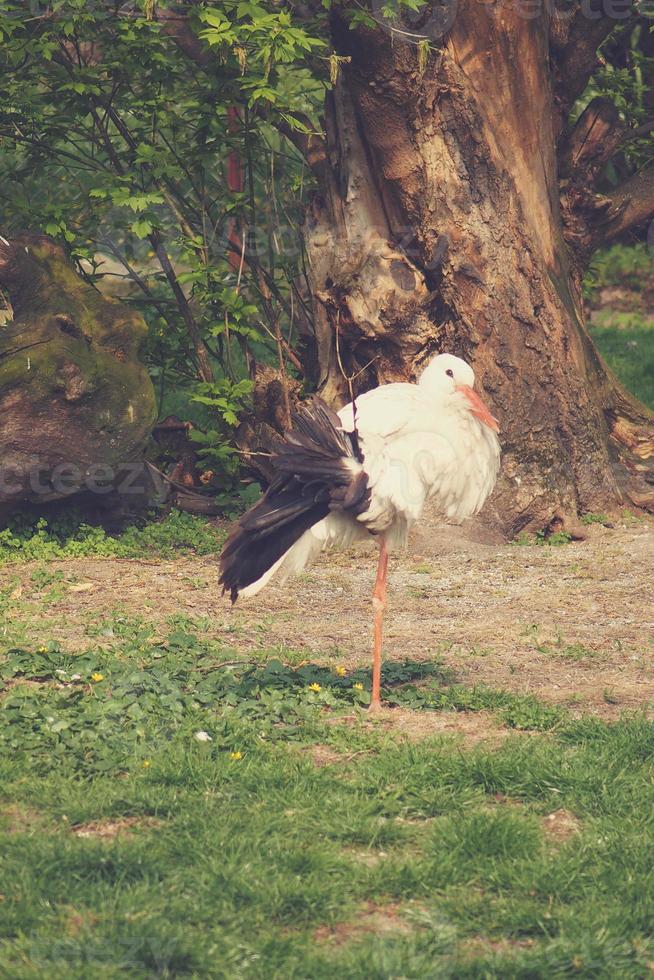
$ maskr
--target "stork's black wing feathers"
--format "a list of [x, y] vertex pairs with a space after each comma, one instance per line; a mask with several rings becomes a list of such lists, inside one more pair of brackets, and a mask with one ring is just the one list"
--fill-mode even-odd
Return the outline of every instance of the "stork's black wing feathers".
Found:
[[342, 430], [339, 418], [318, 398], [314, 398], [293, 415], [291, 430], [281, 439], [271, 460], [275, 475], [266, 493], [241, 519], [237, 528], [226, 542], [220, 558], [220, 582], [235, 602], [240, 590], [257, 581], [309, 528], [335, 510], [349, 511], [355, 516], [368, 508], [370, 493], [366, 474], [362, 467], [363, 458], [356, 439]]

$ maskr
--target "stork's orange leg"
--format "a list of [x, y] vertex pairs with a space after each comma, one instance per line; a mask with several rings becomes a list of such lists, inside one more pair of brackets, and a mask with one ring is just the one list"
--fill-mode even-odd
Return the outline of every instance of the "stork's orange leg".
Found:
[[382, 638], [383, 616], [386, 604], [388, 560], [388, 552], [385, 540], [382, 536], [380, 543], [380, 550], [376, 581], [373, 596], [374, 624], [373, 665], [370, 710], [378, 710], [381, 706], [380, 692], [381, 684]]

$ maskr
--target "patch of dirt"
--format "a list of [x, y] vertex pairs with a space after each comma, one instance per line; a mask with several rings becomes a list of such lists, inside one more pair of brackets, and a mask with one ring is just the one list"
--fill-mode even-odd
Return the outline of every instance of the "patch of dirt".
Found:
[[14, 678], [4, 678], [0, 684], [0, 699], [11, 690], [17, 687], [29, 687], [36, 688], [41, 687], [46, 684], [52, 684], [51, 678], [44, 678], [39, 680], [22, 677], [16, 677]]
[[[331, 724], [356, 726], [370, 731], [379, 730], [406, 741], [418, 741], [443, 735], [456, 737], [465, 744], [472, 745], [483, 742], [493, 745], [501, 743], [507, 736], [517, 734], [524, 735], [529, 733], [521, 732], [502, 726], [490, 712], [422, 711], [384, 706], [373, 714], [364, 713], [348, 715], [342, 715], [326, 720]], [[345, 756], [339, 755], [337, 761], [345, 761]]]
[[400, 915], [400, 906], [393, 904], [382, 906], [377, 905], [373, 902], [367, 902], [355, 919], [347, 922], [338, 923], [333, 926], [321, 926], [314, 930], [313, 937], [314, 941], [320, 943], [328, 942], [337, 945], [343, 945], [366, 934], [385, 935], [392, 933], [399, 934], [405, 934], [411, 932], [411, 927]]
[[399, 708], [384, 708], [376, 714], [365, 718], [364, 727], [379, 728], [408, 741], [417, 741], [442, 735], [455, 736], [468, 746], [483, 742], [498, 744], [508, 735], [516, 732], [498, 724], [490, 713], [483, 711], [472, 713], [449, 711], [415, 711]]
[[77, 936], [91, 928], [99, 922], [99, 917], [94, 914], [89, 910], [85, 910], [81, 912], [71, 906], [67, 906], [63, 908], [64, 915], [64, 919], [63, 923], [66, 933], [71, 936]]
[[494, 804], [518, 807], [523, 807], [524, 805], [523, 801], [519, 799], [511, 797], [501, 792], [497, 792], [490, 796], [488, 802]]
[[82, 838], [93, 838], [107, 840], [112, 840], [119, 836], [129, 835], [133, 829], [146, 829], [161, 826], [161, 821], [151, 817], [143, 817], [134, 816], [119, 818], [115, 820], [106, 820], [90, 821], [86, 823], [73, 826], [69, 829], [76, 836]]
[[310, 745], [302, 748], [303, 752], [308, 754], [317, 768], [341, 764], [348, 758], [343, 754], [326, 745], [320, 744]]
[[[650, 583], [654, 558], [654, 523], [646, 519], [621, 524], [618, 517], [615, 529], [592, 525], [585, 540], [559, 547], [522, 547], [498, 543], [470, 528], [445, 527], [427, 520], [413, 536], [407, 553], [391, 558], [385, 637], [385, 659], [439, 660], [460, 684], [482, 684], [538, 697], [586, 713], [616, 719], [623, 710], [646, 710], [654, 706], [654, 605]], [[97, 587], [75, 592], [64, 588], [62, 597], [48, 607], [47, 627], [35, 599], [32, 606], [34, 564], [0, 568], [0, 589], [8, 582], [23, 588], [19, 616], [27, 619], [26, 640], [40, 645], [45, 635], [70, 650], [83, 649], [93, 643], [92, 629], [115, 612], [141, 617], [164, 637], [171, 618], [187, 617], [201, 623], [205, 635], [240, 655], [265, 658], [267, 650], [291, 649], [293, 658], [355, 669], [369, 664], [372, 623], [371, 595], [377, 562], [374, 547], [349, 552], [325, 554], [303, 575], [280, 586], [273, 583], [254, 598], [232, 606], [217, 586], [217, 562], [206, 558], [154, 561], [83, 559], [49, 563], [48, 568]], [[438, 724], [435, 713], [425, 724]]]
[[10, 804], [6, 805], [2, 804], [0, 807], [0, 832], [9, 833], [27, 833], [33, 830], [41, 830], [46, 819], [37, 811], [15, 804]]
[[564, 842], [569, 839], [580, 831], [581, 824], [578, 818], [572, 813], [564, 809], [559, 809], [543, 818], [542, 823], [545, 832], [548, 838], [558, 842]]

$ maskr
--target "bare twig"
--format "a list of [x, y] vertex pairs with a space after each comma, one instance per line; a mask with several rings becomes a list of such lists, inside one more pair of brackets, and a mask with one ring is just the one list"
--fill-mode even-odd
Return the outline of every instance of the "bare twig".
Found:
[[261, 668], [265, 667], [265, 663], [251, 660], [233, 660], [231, 661], [226, 661], [213, 665], [197, 668], [198, 672], [207, 673], [221, 669], [228, 666], [251, 666]]

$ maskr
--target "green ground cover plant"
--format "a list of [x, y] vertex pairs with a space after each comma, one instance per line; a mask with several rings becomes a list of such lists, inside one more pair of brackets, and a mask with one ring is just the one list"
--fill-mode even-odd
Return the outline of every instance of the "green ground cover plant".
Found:
[[[652, 934], [654, 814], [654, 727], [644, 716], [632, 715], [610, 725], [504, 691], [457, 686], [437, 662], [389, 662], [384, 671], [385, 699], [414, 717], [429, 713], [485, 712], [490, 738], [472, 747], [449, 735], [408, 741], [367, 720], [368, 672], [286, 663], [283, 650], [248, 661], [188, 626], [157, 638], [143, 621], [124, 619], [113, 629], [101, 630], [75, 655], [48, 641], [36, 649], [5, 646], [0, 669], [0, 850], [0, 973], [23, 977], [251, 977], [255, 978], [520, 977], [647, 977], [654, 958]], [[564, 813], [569, 831], [560, 838], [547, 830]]]
[[198, 555], [217, 553], [225, 535], [206, 519], [175, 510], [160, 519], [139, 525], [131, 525], [113, 536], [99, 526], [94, 526], [81, 522], [78, 514], [73, 510], [64, 517], [53, 520], [33, 514], [20, 514], [10, 520], [7, 527], [0, 531], [0, 564], [21, 561], [43, 561], [59, 559], [88, 557], [140, 558], [145, 557], [172, 558], [180, 554], [192, 552]]

